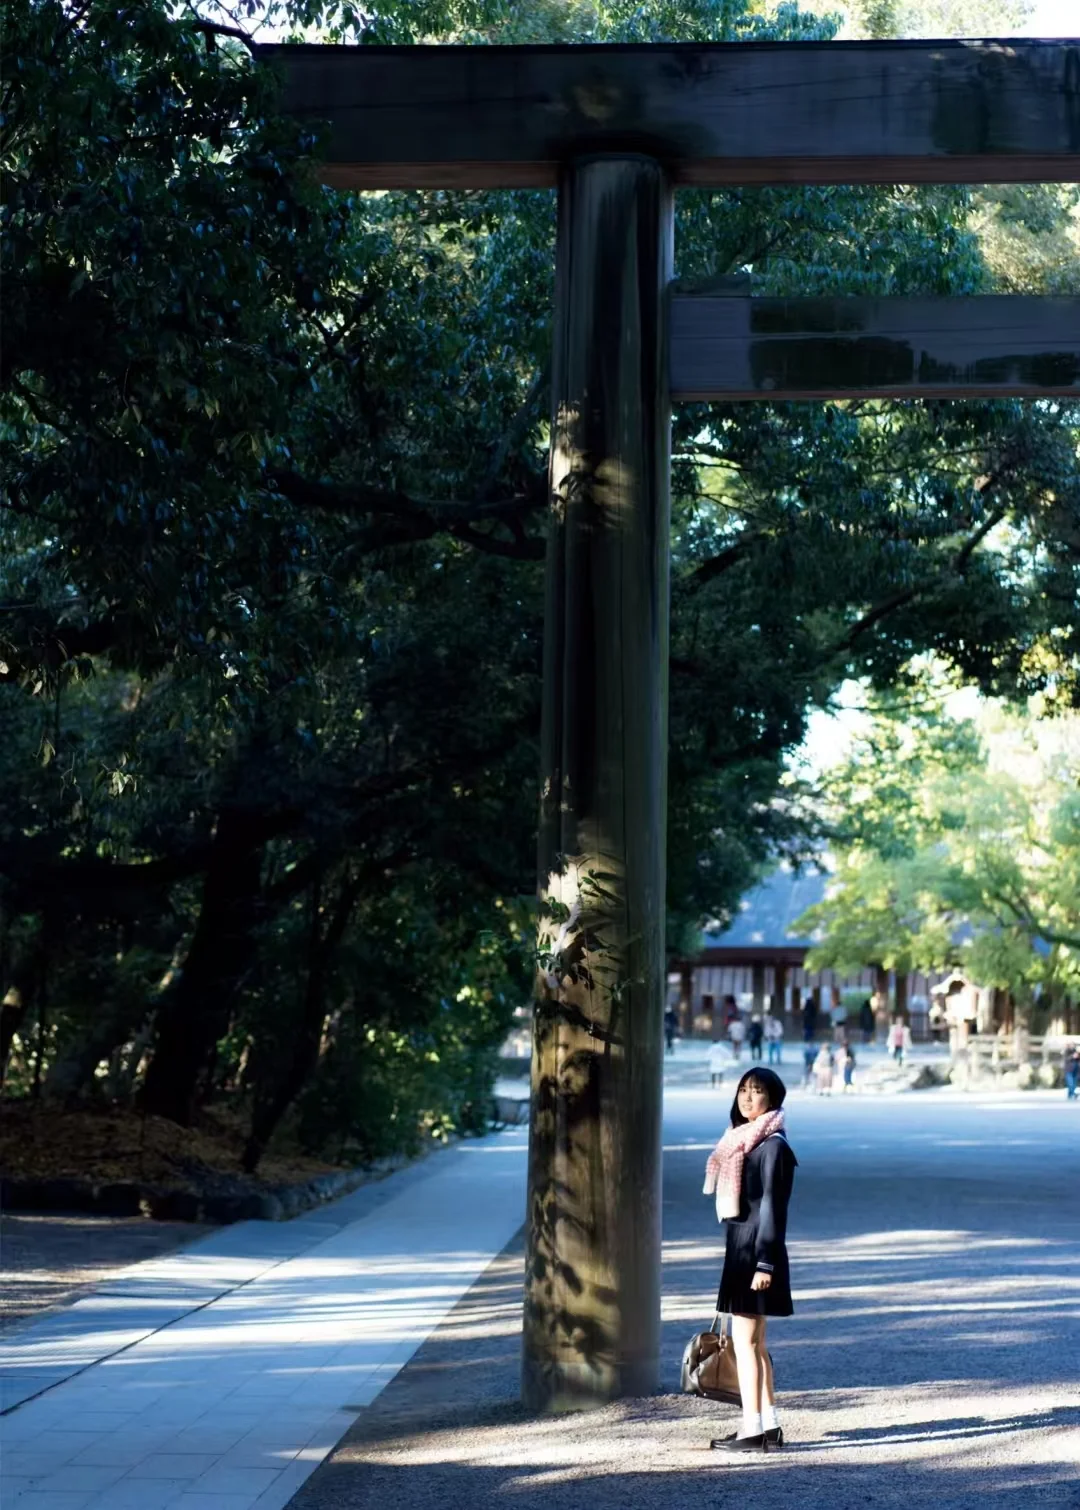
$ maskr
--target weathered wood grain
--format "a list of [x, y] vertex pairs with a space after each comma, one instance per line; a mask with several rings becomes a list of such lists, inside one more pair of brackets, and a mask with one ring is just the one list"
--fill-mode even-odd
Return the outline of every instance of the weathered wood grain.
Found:
[[558, 910], [541, 925], [541, 954], [556, 957], [539, 972], [534, 1022], [522, 1395], [530, 1409], [581, 1407], [624, 1395], [647, 1395], [657, 1388], [660, 1314], [662, 1017], [666, 968], [664, 933], [670, 433], [666, 322], [672, 253], [672, 198], [665, 173], [654, 161], [588, 161], [567, 169], [560, 187], [552, 364], [551, 518], [549, 527], [541, 736], [540, 891]]
[[784, 299], [679, 295], [671, 300], [671, 392], [674, 400], [827, 398], [857, 395], [892, 397], [1080, 396], [1080, 298], [997, 296], [929, 299], [836, 297]]
[[659, 44], [645, 46], [419, 47], [263, 46], [260, 56], [284, 68], [288, 111], [331, 123], [326, 182], [357, 188], [554, 186], [560, 162], [586, 152], [643, 153], [664, 163], [676, 183], [706, 186], [759, 183], [1070, 181], [1080, 170], [1080, 45], [1077, 41]]

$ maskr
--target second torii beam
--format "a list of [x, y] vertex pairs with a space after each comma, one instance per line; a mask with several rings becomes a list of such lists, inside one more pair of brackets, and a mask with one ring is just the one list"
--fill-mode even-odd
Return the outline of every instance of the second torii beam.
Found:
[[673, 400], [802, 399], [853, 397], [936, 398], [1080, 396], [1080, 297], [985, 296], [965, 298], [764, 298], [681, 295], [674, 298], [671, 313], [671, 391]]

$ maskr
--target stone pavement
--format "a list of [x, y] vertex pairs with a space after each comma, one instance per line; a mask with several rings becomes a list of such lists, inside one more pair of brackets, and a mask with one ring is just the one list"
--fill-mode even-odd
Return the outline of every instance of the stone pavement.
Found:
[[518, 1236], [370, 1407], [298, 1495], [290, 1510], [579, 1510], [669, 1510], [673, 1506], [745, 1504], [753, 1510], [839, 1510], [926, 1505], [936, 1510], [1021, 1510], [1027, 1504], [1080, 1510], [1080, 1212], [1077, 1197], [1080, 1108], [1055, 1092], [982, 1097], [943, 1090], [904, 1095], [821, 1099], [794, 1092], [789, 1098], [789, 1129], [800, 1160], [790, 1232], [796, 1316], [769, 1324], [788, 1447], [764, 1457], [727, 1463], [708, 1451], [709, 1437], [735, 1427], [736, 1410], [676, 1394], [680, 1353], [688, 1335], [708, 1321], [717, 1280], [721, 1234], [700, 1187], [703, 1160], [730, 1104], [731, 1086], [712, 1094], [692, 1086], [668, 1086], [665, 1111], [664, 1314], [661, 1394], [573, 1417], [530, 1417], [517, 1402], [522, 1251]]
[[397, 1510], [506, 1510], [665, 1508], [706, 1498], [816, 1510], [929, 1503], [941, 1510], [1013, 1510], [1027, 1502], [1080, 1510], [1080, 1218], [1075, 1195], [1080, 1108], [1055, 1092], [983, 1097], [949, 1091], [823, 1099], [792, 1092], [788, 1116], [800, 1163], [790, 1232], [797, 1315], [769, 1327], [790, 1446], [759, 1461], [719, 1464], [706, 1443], [735, 1413], [675, 1393], [682, 1344], [710, 1316], [722, 1235], [700, 1190], [702, 1160], [725, 1120], [731, 1093], [669, 1072], [665, 1101], [664, 1393], [560, 1420], [529, 1417], [517, 1402], [525, 1161], [523, 1129], [464, 1143], [294, 1222], [224, 1228], [175, 1255], [134, 1266], [83, 1300], [5, 1338], [9, 1414], [2, 1420], [1, 1510]]
[[208, 1230], [203, 1225], [95, 1215], [21, 1212], [0, 1212], [0, 1331], [19, 1326], [39, 1312], [70, 1303], [139, 1260], [178, 1249], [195, 1241]]
[[0, 1502], [7, 1510], [281, 1510], [359, 1413], [372, 1401], [519, 1228], [524, 1207], [525, 1134], [519, 1129], [463, 1143], [306, 1217], [287, 1223], [242, 1223], [215, 1233], [178, 1253], [133, 1266], [66, 1310], [51, 1313], [3, 1340]]

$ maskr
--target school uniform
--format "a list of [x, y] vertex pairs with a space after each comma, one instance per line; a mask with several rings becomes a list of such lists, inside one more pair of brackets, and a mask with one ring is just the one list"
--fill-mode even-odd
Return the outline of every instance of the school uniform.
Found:
[[[746, 1315], [785, 1316], [793, 1313], [786, 1235], [787, 1214], [797, 1160], [783, 1132], [775, 1132], [747, 1154], [742, 1177], [739, 1215], [726, 1220], [726, 1251], [716, 1310]], [[772, 1275], [770, 1287], [757, 1291], [751, 1289], [752, 1276], [760, 1270]]]

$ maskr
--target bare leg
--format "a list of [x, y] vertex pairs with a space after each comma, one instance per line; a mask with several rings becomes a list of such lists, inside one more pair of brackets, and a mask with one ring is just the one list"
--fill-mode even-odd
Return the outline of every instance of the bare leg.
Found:
[[735, 1349], [737, 1369], [743, 1413], [743, 1425], [739, 1434], [756, 1417], [759, 1423], [762, 1404], [763, 1375], [757, 1339], [759, 1333], [764, 1331], [764, 1319], [758, 1316], [734, 1314], [732, 1318], [732, 1339]]
[[773, 1370], [766, 1343], [766, 1336], [767, 1318], [762, 1317], [757, 1343], [762, 1374], [762, 1406], [775, 1406], [775, 1400]]

